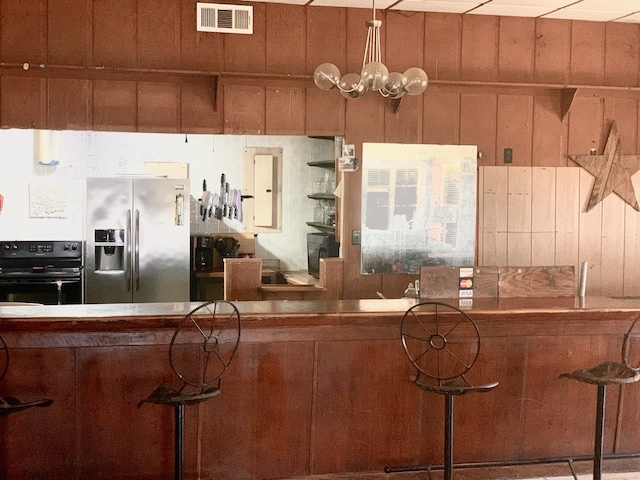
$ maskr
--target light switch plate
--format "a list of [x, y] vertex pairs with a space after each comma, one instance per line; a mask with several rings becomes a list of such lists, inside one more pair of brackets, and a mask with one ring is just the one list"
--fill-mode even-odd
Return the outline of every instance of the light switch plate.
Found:
[[361, 230], [352, 230], [352, 245], [361, 245]]

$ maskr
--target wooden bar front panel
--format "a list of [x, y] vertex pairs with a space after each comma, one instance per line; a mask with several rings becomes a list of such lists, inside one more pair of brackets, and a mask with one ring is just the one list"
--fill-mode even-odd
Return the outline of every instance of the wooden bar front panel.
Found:
[[[244, 316], [239, 352], [222, 380], [221, 394], [196, 406], [185, 407], [185, 478], [278, 478], [346, 472], [381, 472], [386, 465], [439, 464], [443, 461], [443, 397], [417, 390], [408, 379], [414, 371], [403, 350], [399, 331], [403, 311], [383, 313], [346, 313]], [[0, 384], [0, 395], [23, 399], [53, 398], [53, 406], [22, 411], [0, 419], [0, 478], [120, 478], [124, 479], [171, 478], [173, 467], [173, 408], [148, 403], [138, 406], [159, 384], [175, 379], [168, 362], [168, 346], [173, 330], [165, 320], [163, 327], [106, 333], [93, 332], [17, 331], [3, 333], [13, 355], [8, 375]], [[593, 386], [557, 377], [560, 373], [619, 358], [623, 334], [637, 311], [565, 311], [537, 313], [535, 308], [517, 311], [471, 312], [482, 332], [482, 352], [469, 377], [473, 383], [500, 381], [500, 385], [487, 394], [466, 396], [456, 400], [455, 438], [455, 462], [516, 460], [591, 454], [596, 391]], [[640, 417], [639, 388], [632, 385], [608, 389], [605, 452], [627, 452], [640, 450], [640, 434], [632, 425]], [[335, 302], [326, 302], [328, 313]]]

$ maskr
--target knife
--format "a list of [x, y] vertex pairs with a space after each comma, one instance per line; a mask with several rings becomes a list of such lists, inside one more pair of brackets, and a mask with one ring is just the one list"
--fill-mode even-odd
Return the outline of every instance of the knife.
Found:
[[200, 206], [200, 215], [203, 215], [206, 205], [207, 197], [206, 199], [207, 190], [206, 183], [206, 179], [204, 179], [203, 182], [203, 191]]

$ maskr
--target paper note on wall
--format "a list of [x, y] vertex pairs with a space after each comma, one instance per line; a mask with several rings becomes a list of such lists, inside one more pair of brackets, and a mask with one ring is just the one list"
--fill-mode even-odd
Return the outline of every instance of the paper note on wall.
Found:
[[67, 190], [63, 184], [48, 182], [30, 182], [29, 210], [31, 218], [65, 218], [67, 214], [68, 201]]

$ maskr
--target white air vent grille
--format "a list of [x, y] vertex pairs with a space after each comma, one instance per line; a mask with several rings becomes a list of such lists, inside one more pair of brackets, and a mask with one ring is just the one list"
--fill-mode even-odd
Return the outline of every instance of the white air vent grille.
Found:
[[208, 32], [248, 34], [253, 34], [253, 7], [236, 5], [204, 3], [197, 3], [197, 31]]

